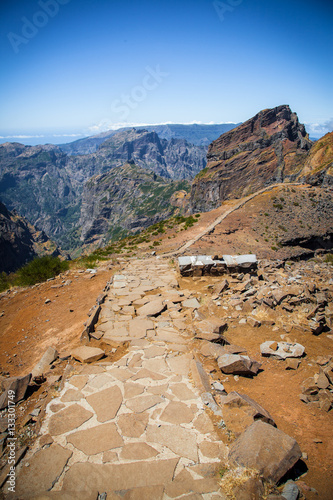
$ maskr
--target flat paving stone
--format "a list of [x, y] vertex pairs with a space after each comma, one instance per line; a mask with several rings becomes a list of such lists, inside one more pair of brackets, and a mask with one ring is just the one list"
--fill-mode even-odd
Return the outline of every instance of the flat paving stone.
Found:
[[88, 382], [89, 378], [87, 375], [74, 375], [76, 376], [72, 376], [69, 381], [71, 385], [73, 385], [78, 389], [80, 390], [83, 389], [87, 382]]
[[93, 413], [87, 410], [80, 405], [74, 404], [66, 408], [51, 416], [48, 427], [49, 433], [53, 436], [63, 434], [68, 432], [77, 428], [92, 417]]
[[144, 412], [139, 414], [131, 413], [119, 415], [117, 424], [121, 432], [121, 434], [127, 437], [137, 438], [141, 436], [144, 432], [148, 424], [149, 418], [149, 414]]
[[184, 343], [185, 338], [181, 336], [176, 329], [172, 328], [158, 328], [156, 329], [155, 340], [157, 340], [167, 342], [176, 343], [180, 343], [180, 344]]
[[115, 448], [121, 447], [124, 443], [123, 439], [118, 432], [115, 423], [111, 422], [73, 433], [67, 436], [67, 442], [72, 444], [76, 448], [88, 455], [93, 455]]
[[123, 400], [122, 394], [118, 386], [113, 386], [86, 397], [87, 402], [91, 405], [95, 412], [97, 416], [98, 422], [105, 422], [114, 418], [116, 415], [120, 407]]
[[164, 410], [160, 416], [160, 420], [174, 424], [190, 423], [193, 419], [195, 415], [191, 409], [183, 403], [179, 402], [171, 401]]
[[164, 401], [162, 398], [156, 395], [147, 395], [145, 396], [140, 396], [126, 401], [126, 406], [131, 410], [136, 413], [140, 413], [146, 411], [146, 410], [151, 408]]
[[151, 371], [145, 368], [143, 368], [139, 370], [140, 371], [131, 377], [131, 378], [133, 381], [147, 378], [147, 379], [154, 380], [162, 380], [166, 378], [164, 375], [157, 373]]
[[99, 389], [108, 383], [112, 382], [113, 380], [111, 376], [106, 373], [104, 373], [95, 377], [88, 383], [88, 387], [94, 388], [95, 389]]
[[196, 462], [198, 461], [198, 456], [196, 436], [192, 431], [183, 428], [177, 425], [164, 425], [159, 427], [151, 425], [148, 425], [146, 433], [147, 442], [152, 444], [157, 443], [166, 446], [175, 453], [182, 457], [185, 457]]
[[154, 448], [150, 446], [145, 443], [130, 443], [123, 446], [121, 453], [121, 459], [138, 460], [145, 460], [154, 457], [160, 453]]
[[156, 358], [154, 357], [162, 356], [166, 353], [166, 349], [165, 348], [161, 346], [154, 345], [144, 350], [144, 357], [147, 359]]
[[196, 309], [200, 307], [200, 304], [196, 298], [191, 298], [193, 299], [188, 299], [183, 301], [182, 304], [183, 307]]
[[29, 467], [23, 467], [21, 470], [16, 482], [15, 489], [15, 498], [19, 498], [21, 496], [33, 495], [40, 492], [50, 490], [63, 471], [69, 459], [72, 455], [71, 451], [53, 443], [50, 447], [42, 449], [33, 455], [29, 460]]
[[138, 339], [146, 337], [147, 331], [147, 330], [152, 329], [154, 328], [154, 324], [151, 320], [147, 319], [139, 318], [134, 318], [129, 324], [129, 336], [133, 338], [138, 338]]
[[124, 384], [124, 395], [125, 399], [129, 399], [139, 395], [143, 393], [146, 387], [138, 383], [132, 383], [128, 382]]
[[65, 393], [61, 398], [61, 401], [64, 402], [69, 402], [78, 401], [82, 399], [84, 397], [81, 391], [73, 389], [68, 389]]
[[140, 316], [148, 316], [146, 317], [156, 316], [160, 315], [162, 311], [166, 309], [167, 305], [162, 302], [162, 300], [154, 300], [150, 302], [149, 302], [141, 307], [137, 310], [137, 315]]
[[173, 373], [185, 376], [188, 376], [190, 369], [191, 362], [193, 358], [192, 354], [185, 354], [181, 355], [167, 358], [167, 362], [170, 368]]
[[179, 458], [156, 461], [142, 461], [124, 464], [112, 464], [76, 463], [66, 472], [63, 484], [63, 492], [70, 491], [82, 492], [89, 491], [92, 487], [102, 492], [111, 491], [127, 490], [133, 488], [160, 485], [162, 480], [163, 483], [172, 481], [172, 480]]
[[182, 401], [190, 400], [192, 399], [196, 399], [197, 397], [194, 393], [187, 385], [183, 383], [178, 383], [180, 384], [172, 384], [170, 387], [171, 392], [179, 399]]

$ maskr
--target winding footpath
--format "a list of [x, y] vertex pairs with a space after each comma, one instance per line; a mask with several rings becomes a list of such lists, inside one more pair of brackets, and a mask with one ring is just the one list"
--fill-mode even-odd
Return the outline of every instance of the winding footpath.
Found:
[[[202, 231], [179, 248], [177, 250], [163, 254], [162, 257], [170, 257], [176, 255], [181, 254], [196, 242], [200, 240], [204, 236], [211, 233], [217, 225], [221, 223], [225, 219], [232, 213], [241, 208], [247, 203], [256, 197], [265, 192], [270, 191], [278, 187], [286, 186], [286, 183], [279, 183], [261, 189], [250, 195], [241, 199], [236, 205], [219, 216], [208, 226]], [[288, 186], [299, 185], [302, 183], [288, 183]]]
[[95, 334], [102, 337], [101, 341], [115, 347], [126, 341], [130, 344], [127, 353], [116, 362], [99, 361], [81, 366], [66, 381], [63, 388], [48, 405], [41, 431], [41, 436], [22, 462], [18, 470], [15, 494], [7, 494], [4, 498], [29, 499], [94, 500], [98, 499], [147, 500], [177, 499], [196, 500], [217, 500], [226, 498], [220, 490], [218, 471], [227, 455], [227, 448], [219, 438], [204, 401], [205, 379], [191, 351], [193, 332], [192, 322], [195, 308], [199, 306], [190, 291], [177, 289], [176, 272], [164, 261], [155, 258], [128, 262], [120, 275], [114, 276]]

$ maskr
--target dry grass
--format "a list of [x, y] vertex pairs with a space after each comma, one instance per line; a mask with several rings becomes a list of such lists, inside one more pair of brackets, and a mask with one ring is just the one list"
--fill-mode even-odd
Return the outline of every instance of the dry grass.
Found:
[[237, 489], [246, 483], [249, 479], [253, 479], [258, 478], [259, 480], [259, 475], [258, 471], [240, 466], [234, 467], [226, 467], [219, 472], [222, 476], [220, 481], [220, 485], [223, 492], [229, 500], [237, 500], [237, 497], [235, 495]]

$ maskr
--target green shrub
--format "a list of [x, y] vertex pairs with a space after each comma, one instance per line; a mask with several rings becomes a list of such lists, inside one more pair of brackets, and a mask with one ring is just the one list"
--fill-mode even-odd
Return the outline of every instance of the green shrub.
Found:
[[325, 261], [325, 262], [330, 264], [333, 265], [333, 254], [328, 254], [327, 256], [326, 254]]
[[9, 277], [5, 272], [1, 272], [3, 273], [0, 273], [0, 292], [1, 292], [8, 289], [10, 286], [10, 282]]
[[69, 263], [66, 261], [62, 261], [57, 257], [47, 256], [42, 257], [38, 257], [33, 260], [18, 270], [17, 275], [17, 285], [27, 286], [31, 285], [45, 281], [50, 278], [54, 277], [64, 271], [69, 270]]

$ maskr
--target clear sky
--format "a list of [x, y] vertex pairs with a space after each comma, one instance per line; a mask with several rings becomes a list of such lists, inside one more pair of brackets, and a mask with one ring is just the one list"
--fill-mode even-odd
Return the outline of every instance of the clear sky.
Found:
[[[2, 0], [0, 6], [0, 57], [2, 70], [0, 77], [0, 141], [13, 140], [24, 143], [65, 142], [113, 128], [134, 124], [177, 123], [216, 123], [245, 121], [262, 109], [288, 103], [312, 136], [319, 136], [331, 130], [333, 125], [333, 0], [166, 0]], [[41, 137], [16, 137], [25, 135]]]

